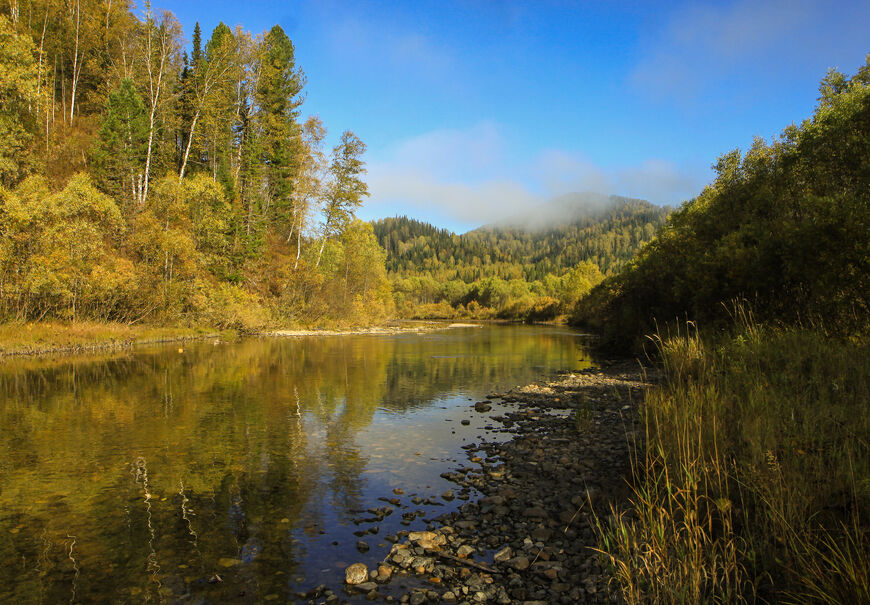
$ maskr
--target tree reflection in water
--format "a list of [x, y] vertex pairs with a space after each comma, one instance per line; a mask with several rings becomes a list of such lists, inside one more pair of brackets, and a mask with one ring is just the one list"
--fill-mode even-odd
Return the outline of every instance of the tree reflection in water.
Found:
[[450, 413], [433, 411], [460, 405], [492, 388], [526, 383], [556, 369], [587, 366], [577, 335], [558, 328], [513, 326], [454, 330], [421, 335], [327, 337], [299, 339], [248, 339], [237, 343], [158, 347], [100, 356], [5, 360], [0, 368], [0, 526], [0, 601], [45, 602], [104, 600], [164, 601], [195, 594], [208, 601], [289, 600], [300, 576], [309, 576], [353, 554], [353, 511], [373, 506], [388, 481], [414, 481], [409, 473], [418, 473], [421, 485], [438, 482], [439, 467], [417, 451], [455, 453], [459, 444], [443, 423]]

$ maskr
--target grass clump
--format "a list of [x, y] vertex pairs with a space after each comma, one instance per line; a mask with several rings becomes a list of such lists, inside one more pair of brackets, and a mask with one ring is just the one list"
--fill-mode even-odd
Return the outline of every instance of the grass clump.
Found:
[[714, 342], [702, 339], [691, 324], [683, 333], [654, 338], [667, 374], [667, 383], [648, 393], [643, 408], [648, 444], [636, 461], [633, 506], [599, 523], [600, 550], [611, 567], [617, 588], [629, 603], [653, 601], [674, 603], [762, 601], [803, 602], [870, 602], [870, 349], [865, 341], [834, 340], [812, 330], [760, 327], [744, 315], [733, 333]]

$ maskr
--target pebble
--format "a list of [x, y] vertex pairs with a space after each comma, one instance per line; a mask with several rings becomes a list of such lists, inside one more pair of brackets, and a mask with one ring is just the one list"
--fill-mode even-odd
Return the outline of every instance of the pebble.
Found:
[[[624, 410], [625, 401], [639, 401], [642, 379], [636, 366], [611, 364], [605, 372], [585, 371], [562, 375], [550, 383], [519, 387], [499, 397], [508, 406], [501, 416], [491, 417], [505, 428], [490, 425], [492, 431], [510, 433], [511, 439], [461, 445], [472, 465], [456, 467], [440, 476], [459, 487], [443, 492], [440, 501], [430, 495], [413, 495], [411, 501], [418, 505], [439, 505], [457, 498], [462, 505], [436, 517], [426, 517], [429, 511], [403, 511], [401, 524], [413, 526], [384, 538], [393, 548], [370, 579], [381, 585], [398, 577], [415, 576], [416, 587], [397, 597], [367, 591], [379, 600], [417, 605], [440, 602], [467, 605], [482, 603], [541, 605], [552, 603], [612, 603], [607, 587], [609, 579], [592, 549], [598, 545], [593, 530], [595, 514], [600, 518], [610, 513], [610, 505], [625, 503], [625, 478], [630, 471], [629, 445], [624, 435], [635, 430], [638, 440], [644, 437], [632, 406]], [[580, 433], [571, 411], [580, 406], [589, 411], [590, 422]], [[480, 568], [450, 560], [439, 553], [462, 559], [478, 558]], [[474, 407], [479, 413], [491, 409], [489, 402], [478, 402]], [[489, 552], [495, 573], [486, 571]], [[422, 583], [440, 592], [419, 588]], [[467, 418], [460, 421], [467, 427], [471, 422]], [[426, 528], [418, 527], [425, 516]]]

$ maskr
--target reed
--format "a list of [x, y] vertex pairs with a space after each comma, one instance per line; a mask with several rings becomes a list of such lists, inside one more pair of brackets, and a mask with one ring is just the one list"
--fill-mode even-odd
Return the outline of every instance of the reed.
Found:
[[688, 322], [679, 331], [652, 337], [668, 380], [647, 394], [643, 407], [647, 444], [635, 461], [632, 505], [598, 521], [599, 550], [614, 576], [614, 587], [629, 604], [650, 601], [670, 603], [769, 601], [870, 602], [870, 567], [868, 523], [870, 508], [870, 353], [867, 342], [834, 340], [815, 330], [774, 328], [758, 325], [746, 309], [736, 308], [734, 332], [717, 339], [703, 339], [694, 325]]

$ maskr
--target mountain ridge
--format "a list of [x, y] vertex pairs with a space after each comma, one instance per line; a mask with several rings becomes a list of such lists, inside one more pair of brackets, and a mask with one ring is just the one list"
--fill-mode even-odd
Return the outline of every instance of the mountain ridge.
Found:
[[490, 223], [461, 234], [406, 216], [393, 217], [372, 221], [376, 237], [387, 252], [387, 268], [390, 273], [404, 275], [427, 273], [449, 280], [458, 279], [467, 283], [486, 277], [509, 279], [541, 280], [547, 274], [561, 275], [583, 261], [593, 262], [606, 274], [613, 273], [626, 263], [643, 244], [650, 240], [672, 209], [655, 205], [648, 201], [612, 195], [577, 193], [558, 197], [533, 210]]

